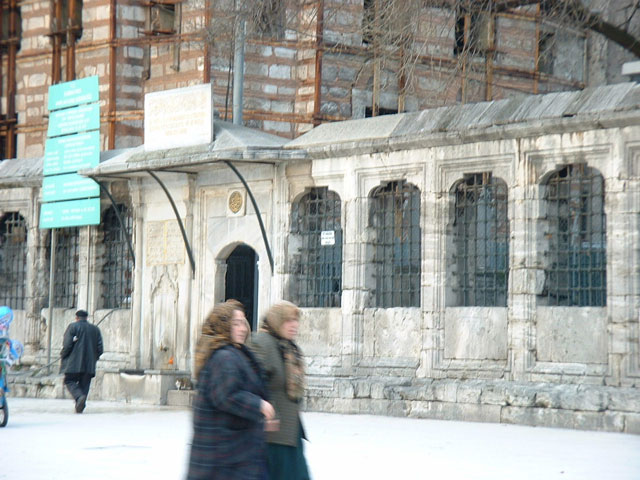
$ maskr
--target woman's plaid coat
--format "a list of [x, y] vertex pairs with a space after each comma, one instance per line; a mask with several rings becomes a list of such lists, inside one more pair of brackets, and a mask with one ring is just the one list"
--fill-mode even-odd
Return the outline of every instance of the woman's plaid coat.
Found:
[[234, 479], [251, 480], [264, 478], [265, 458], [265, 443], [263, 417], [260, 411], [261, 401], [266, 395], [257, 361], [244, 345], [239, 348], [228, 345], [215, 351], [209, 359], [200, 374], [198, 385], [198, 393], [194, 401], [194, 432], [190, 458], [188, 480], [207, 479]]

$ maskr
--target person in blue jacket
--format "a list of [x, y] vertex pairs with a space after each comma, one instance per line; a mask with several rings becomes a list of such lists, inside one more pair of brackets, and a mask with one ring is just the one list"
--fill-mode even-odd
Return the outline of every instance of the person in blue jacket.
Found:
[[88, 313], [84, 310], [78, 310], [75, 315], [75, 321], [68, 326], [64, 334], [61, 355], [61, 365], [60, 372], [64, 374], [64, 384], [75, 400], [75, 413], [82, 413], [85, 408], [92, 378], [95, 376], [97, 361], [103, 352], [103, 342], [100, 329], [87, 321]]

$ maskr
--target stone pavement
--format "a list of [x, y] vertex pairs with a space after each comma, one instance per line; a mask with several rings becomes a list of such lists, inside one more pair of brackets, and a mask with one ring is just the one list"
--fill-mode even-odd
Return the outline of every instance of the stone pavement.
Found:
[[[304, 413], [304, 422], [310, 442], [305, 445], [313, 480], [380, 479], [512, 480], [517, 479], [636, 480], [640, 478], [640, 435], [542, 428], [508, 425], [413, 419], [364, 415], [343, 415], [319, 413]], [[74, 479], [108, 480], [183, 479], [185, 473], [191, 434], [191, 414], [188, 409], [107, 402], [88, 402], [84, 414], [75, 414], [72, 400], [15, 398], [9, 398], [10, 416], [8, 426], [0, 431], [0, 479], [43, 480]]]

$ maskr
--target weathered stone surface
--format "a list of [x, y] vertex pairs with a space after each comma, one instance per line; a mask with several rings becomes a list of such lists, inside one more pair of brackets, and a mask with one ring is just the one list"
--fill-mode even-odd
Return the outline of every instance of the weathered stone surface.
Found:
[[509, 387], [508, 385], [501, 383], [488, 383], [482, 388], [481, 399], [481, 403], [487, 404], [502, 405], [507, 405], [507, 391]]
[[354, 394], [356, 398], [367, 398], [371, 397], [371, 382], [364, 380], [359, 380], [354, 382]]
[[562, 394], [563, 387], [550, 385], [545, 385], [540, 388], [536, 393], [535, 402], [535, 406], [545, 408], [552, 409], [559, 408], [560, 404], [560, 397]]
[[624, 432], [634, 434], [640, 434], [640, 414], [635, 414], [628, 413], [624, 415]]
[[609, 404], [608, 406], [610, 410], [615, 410], [640, 413], [640, 390], [637, 388], [612, 388], [608, 390], [609, 400]]
[[507, 337], [507, 308], [489, 308], [473, 307], [471, 308], [448, 308], [445, 313], [445, 340], [444, 353], [446, 358], [461, 359], [483, 359], [502, 360], [506, 359], [508, 342]]
[[467, 404], [461, 404], [444, 402], [428, 401], [411, 402], [410, 417], [427, 418], [446, 420], [477, 421], [480, 422], [500, 422], [500, 407], [495, 405]]
[[604, 309], [600, 308], [595, 309], [583, 308], [576, 312], [572, 309], [557, 308], [539, 308], [537, 314], [537, 325], [538, 345], [537, 356], [540, 361], [571, 363], [606, 363], [607, 355], [607, 341], [606, 314]]
[[457, 389], [456, 395], [456, 401], [459, 403], [480, 403], [482, 392], [482, 382], [478, 381], [469, 381], [465, 382], [460, 382]]
[[535, 387], [527, 385], [516, 384], [514, 385], [510, 385], [506, 392], [506, 404], [514, 406], [531, 406], [535, 405], [537, 393]]
[[513, 407], [507, 406], [502, 409], [501, 416], [501, 421], [505, 423], [511, 423], [554, 427], [567, 428], [572, 428], [594, 430], [616, 431], [620, 432], [624, 430], [624, 415], [619, 413], [606, 412], [602, 413], [556, 409], [548, 409], [532, 407]]
[[564, 409], [571, 410], [595, 410], [597, 411], [603, 409], [606, 398], [602, 393], [594, 391], [586, 391], [578, 386], [566, 386], [561, 388], [559, 399], [559, 406]]

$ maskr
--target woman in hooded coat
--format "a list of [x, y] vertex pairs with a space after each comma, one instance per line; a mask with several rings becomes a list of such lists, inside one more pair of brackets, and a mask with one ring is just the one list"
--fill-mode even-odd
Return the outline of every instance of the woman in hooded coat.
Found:
[[267, 431], [267, 452], [269, 480], [306, 480], [310, 478], [303, 450], [302, 438], [306, 438], [299, 414], [301, 401], [304, 395], [305, 385], [304, 363], [302, 353], [294, 341], [297, 335], [300, 317], [300, 309], [290, 302], [283, 301], [271, 307], [264, 320], [259, 333], [252, 340], [252, 346], [266, 374], [269, 397], [276, 411], [276, 417], [280, 423], [278, 431]]
[[228, 301], [216, 306], [207, 317], [196, 348], [194, 373], [198, 383], [198, 391], [194, 400], [193, 437], [189, 463], [188, 480], [210, 479], [219, 480], [264, 480], [266, 473], [264, 421], [274, 418], [274, 409], [268, 401], [262, 379], [262, 372], [256, 359], [244, 344], [249, 333], [249, 329], [242, 305], [236, 301]]

